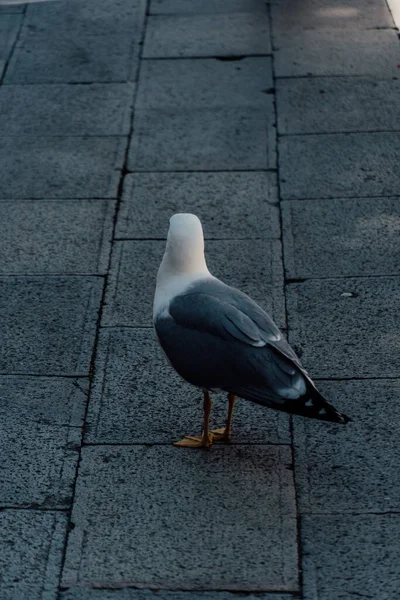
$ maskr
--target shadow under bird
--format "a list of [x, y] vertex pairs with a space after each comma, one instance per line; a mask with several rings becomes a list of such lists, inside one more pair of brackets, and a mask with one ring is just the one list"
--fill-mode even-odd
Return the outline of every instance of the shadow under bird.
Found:
[[[268, 314], [247, 295], [213, 277], [207, 267], [204, 254], [204, 242], [202, 226], [197, 216], [190, 214], [176, 214], [171, 217], [165, 252], [158, 272], [153, 315], [155, 331], [160, 344], [170, 363], [181, 377], [193, 385], [202, 389], [204, 394], [204, 430], [201, 436], [189, 435], [174, 445], [186, 447], [210, 447], [214, 440], [230, 440], [232, 417], [236, 396], [275, 409], [317, 419], [344, 424], [350, 420], [324, 399], [301, 364], [299, 359]], [[228, 394], [229, 407], [226, 428], [209, 431], [209, 420], [211, 409], [210, 391], [224, 391]]]

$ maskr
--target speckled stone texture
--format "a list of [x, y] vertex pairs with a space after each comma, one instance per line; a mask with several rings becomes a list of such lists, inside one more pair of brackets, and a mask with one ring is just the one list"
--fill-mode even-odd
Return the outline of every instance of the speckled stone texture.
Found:
[[298, 596], [283, 594], [265, 594], [261, 593], [252, 594], [233, 592], [190, 592], [159, 590], [137, 590], [130, 588], [115, 590], [108, 590], [92, 589], [75, 587], [71, 588], [60, 594], [60, 600], [297, 600]]
[[294, 417], [294, 433], [299, 505], [302, 513], [381, 513], [400, 510], [400, 501], [397, 491], [400, 485], [400, 477], [398, 467], [400, 452], [395, 443], [399, 426], [397, 408], [400, 389], [400, 380], [352, 381], [318, 382], [318, 387], [336, 407], [351, 417], [352, 421], [345, 426], [318, 423], [298, 417]]
[[2, 576], [0, 582], [0, 595], [3, 600], [56, 600], [67, 525], [67, 518], [65, 514], [58, 512], [52, 512], [5, 510], [0, 512], [0, 526], [1, 530], [0, 545], [0, 569]]
[[114, 201], [106, 200], [84, 201], [80, 200], [12, 201], [0, 201], [0, 254], [2, 258], [0, 265], [0, 274], [100, 274], [105, 273], [111, 248], [110, 243], [115, 206]]
[[363, 597], [384, 600], [394, 600], [398, 592], [398, 565], [397, 558], [400, 551], [400, 515], [317, 515], [305, 517], [302, 521], [302, 527], [304, 543], [304, 599], [309, 600], [332, 600], [332, 598], [342, 598], [348, 600], [356, 600]]
[[316, 78], [293, 78], [277, 80], [277, 100], [279, 104], [278, 121], [278, 129], [280, 134], [327, 133], [388, 130], [396, 129], [400, 118], [400, 107], [397, 99], [400, 93], [400, 79], [384, 79], [335, 77], [322, 79]]
[[[101, 332], [97, 355], [97, 368], [92, 391], [85, 438], [87, 442], [128, 443], [163, 443], [170, 444], [188, 434], [200, 434], [203, 422], [203, 397], [201, 391], [183, 381], [169, 365], [157, 343], [153, 329], [113, 329]], [[235, 407], [232, 443], [290, 443], [288, 415], [238, 399]], [[211, 420], [213, 428], [224, 426], [227, 414], [227, 402], [224, 394], [212, 394], [213, 408]]]
[[45, 508], [68, 508], [72, 499], [73, 488], [88, 390], [88, 381], [84, 379], [80, 380], [56, 378], [9, 376], [0, 376], [0, 420], [4, 425], [0, 431], [0, 445], [2, 449], [2, 467], [0, 473], [0, 506], [13, 506]]
[[124, 194], [118, 217], [116, 236], [123, 238], [165, 238], [168, 230], [169, 218], [177, 212], [195, 212], [202, 222], [205, 238], [227, 239], [280, 238], [279, 211], [277, 203], [276, 173], [260, 172], [220, 172], [218, 173], [140, 173], [129, 175], [125, 178]]
[[394, 275], [400, 272], [400, 248], [398, 242], [400, 230], [400, 203], [398, 198], [383, 198], [373, 198], [291, 201], [282, 203], [283, 231], [286, 276], [290, 278], [366, 276]]
[[296, 591], [298, 586], [295, 508], [290, 449], [277, 446], [241, 446], [217, 448], [212, 452], [191, 452], [173, 447], [137, 446], [114, 448], [93, 447], [84, 449], [72, 519], [75, 526], [70, 534], [62, 585], [85, 584], [109, 586], [122, 581], [135, 587], [188, 590], [265, 590]]
[[400, 133], [378, 133], [315, 135], [285, 137], [280, 139], [280, 178], [282, 199], [381, 196], [391, 196], [400, 194], [400, 173], [396, 166], [400, 150]]
[[398, 307], [396, 299], [400, 297], [400, 280], [396, 277], [358, 278], [313, 280], [287, 285], [286, 292], [288, 312], [289, 340], [300, 352], [303, 363], [312, 377], [329, 378], [396, 377], [400, 360]]
[[0, 197], [5, 199], [16, 198], [111, 198], [116, 197], [118, 182], [126, 144], [124, 138], [114, 137], [35, 137], [0, 137], [0, 144]]
[[88, 375], [102, 290], [103, 282], [101, 278], [67, 277], [2, 277], [0, 281], [2, 292], [0, 304], [0, 318], [3, 324], [0, 352], [0, 373], [11, 374], [15, 373], [28, 374], [77, 375]]
[[244, 13], [197, 15], [174, 15], [149, 17], [146, 30], [144, 53], [144, 58], [167, 57], [194, 57], [234, 55], [238, 56], [271, 53], [268, 16], [266, 11], [254, 13]]

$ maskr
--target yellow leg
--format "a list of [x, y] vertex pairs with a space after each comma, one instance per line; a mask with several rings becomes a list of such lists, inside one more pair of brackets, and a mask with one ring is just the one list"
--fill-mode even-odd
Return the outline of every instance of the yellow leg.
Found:
[[231, 437], [232, 421], [233, 412], [236, 398], [233, 394], [229, 393], [227, 397], [229, 402], [227, 423], [225, 428], [210, 431], [214, 440], [225, 441], [230, 441]]
[[208, 449], [210, 448], [213, 442], [213, 437], [209, 430], [209, 422], [212, 405], [209, 392], [204, 390], [204, 430], [202, 436], [185, 436], [185, 438], [180, 441], [174, 443], [175, 446], [182, 447], [189, 447], [193, 448], [204, 447]]

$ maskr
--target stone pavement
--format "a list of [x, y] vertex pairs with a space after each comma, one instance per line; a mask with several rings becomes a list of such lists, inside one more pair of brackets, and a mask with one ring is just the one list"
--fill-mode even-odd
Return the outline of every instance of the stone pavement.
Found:
[[[63, 0], [29, 6], [13, 5], [0, 7], [0, 266], [1, 372], [0, 600], [343, 600], [400, 598], [400, 477], [399, 473], [400, 257], [400, 41], [385, 0], [233, 0]], [[209, 267], [220, 277], [246, 291], [273, 314], [328, 397], [354, 420], [346, 427], [294, 418], [239, 401], [231, 446], [215, 445], [210, 452], [176, 449], [170, 442], [201, 428], [201, 394], [175, 377], [157, 347], [151, 327], [151, 306], [157, 268], [163, 252], [169, 216], [178, 211], [195, 211], [204, 221]], [[214, 422], [220, 426], [226, 411], [224, 397], [215, 398]]]

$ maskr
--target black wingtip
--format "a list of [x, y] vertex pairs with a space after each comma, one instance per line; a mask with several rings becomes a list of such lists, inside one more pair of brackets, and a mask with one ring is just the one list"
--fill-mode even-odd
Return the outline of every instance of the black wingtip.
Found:
[[337, 423], [342, 424], [346, 424], [351, 421], [350, 417], [341, 413], [325, 399], [322, 395], [317, 389], [312, 386], [308, 390], [308, 399], [312, 401], [312, 407], [315, 412], [314, 418], [320, 419], [325, 421]]

